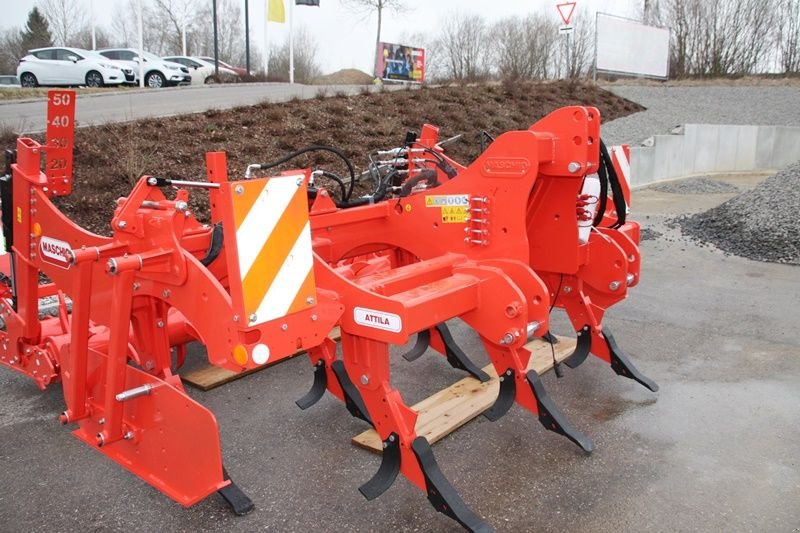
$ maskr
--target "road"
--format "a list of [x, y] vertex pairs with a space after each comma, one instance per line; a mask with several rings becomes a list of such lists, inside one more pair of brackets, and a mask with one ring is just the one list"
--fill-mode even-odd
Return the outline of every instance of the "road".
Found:
[[[324, 86], [278, 83], [257, 83], [259, 84], [217, 85], [198, 87], [183, 87], [155, 90], [136, 90], [99, 94], [82, 95], [78, 97], [76, 113], [79, 125], [94, 125], [112, 122], [124, 122], [136, 119], [202, 112], [211, 109], [222, 109], [252, 105], [266, 101], [282, 102], [297, 98], [312, 98], [322, 93], [330, 95], [338, 93], [356, 94], [366, 89], [379, 90], [374, 86], [348, 85]], [[26, 133], [42, 131], [46, 128], [46, 109], [42, 99], [24, 101], [0, 102], [0, 124]]]

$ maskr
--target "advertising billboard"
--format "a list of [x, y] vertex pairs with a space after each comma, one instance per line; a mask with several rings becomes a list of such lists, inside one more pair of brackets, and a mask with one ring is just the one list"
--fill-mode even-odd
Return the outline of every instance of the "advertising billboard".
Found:
[[598, 72], [620, 73], [658, 78], [667, 78], [669, 67], [669, 51], [670, 29], [646, 25], [634, 20], [597, 12], [596, 27], [596, 68]]
[[384, 80], [411, 82], [420, 83], [424, 82], [425, 64], [425, 54], [424, 49], [404, 45], [380, 42], [378, 47], [376, 76]]

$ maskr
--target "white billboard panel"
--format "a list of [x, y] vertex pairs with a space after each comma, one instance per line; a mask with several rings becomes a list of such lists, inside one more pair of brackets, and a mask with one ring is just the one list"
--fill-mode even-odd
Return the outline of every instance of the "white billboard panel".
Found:
[[646, 25], [630, 19], [598, 13], [596, 29], [596, 70], [603, 71], [663, 78], [668, 78], [670, 29]]

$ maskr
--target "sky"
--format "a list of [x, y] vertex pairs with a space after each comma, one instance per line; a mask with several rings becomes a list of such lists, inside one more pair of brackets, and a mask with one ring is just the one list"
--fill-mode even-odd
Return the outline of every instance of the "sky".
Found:
[[[318, 43], [320, 65], [325, 73], [345, 68], [357, 68], [368, 72], [372, 70], [376, 24], [376, 16], [363, 17], [344, 6], [340, 0], [320, 0], [320, 7], [298, 6], [294, 7], [295, 27], [304, 27], [314, 35]], [[420, 32], [436, 35], [440, 24], [455, 12], [481, 15], [489, 23], [506, 17], [537, 12], [548, 13], [559, 21], [556, 4], [565, 0], [406, 0], [407, 9], [397, 13], [389, 12], [384, 15], [381, 39], [386, 42], [397, 42], [402, 36]], [[591, 20], [596, 11], [617, 15], [634, 17], [642, 0], [577, 0], [578, 13], [585, 9]], [[0, 28], [22, 27], [31, 8], [36, 4], [36, 0], [0, 0], [3, 15]], [[263, 21], [265, 16], [266, 0], [249, 0], [251, 41], [263, 49]], [[117, 7], [122, 5], [123, 0], [94, 0], [98, 24], [108, 27]], [[267, 30], [271, 43], [282, 43], [288, 33], [289, 24], [270, 23]], [[71, 0], [84, 5], [89, 13], [90, 0]], [[285, 0], [288, 18], [290, 0]], [[575, 24], [581, 24], [581, 17], [576, 17]], [[417, 43], [403, 42], [412, 46]]]

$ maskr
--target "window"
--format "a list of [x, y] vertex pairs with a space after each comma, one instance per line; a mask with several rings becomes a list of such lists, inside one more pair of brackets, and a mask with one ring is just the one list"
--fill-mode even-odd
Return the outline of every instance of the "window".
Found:
[[76, 52], [64, 49], [56, 49], [56, 55], [55, 59], [62, 61], [72, 61], [72, 58], [77, 58], [78, 62], [79, 61], [85, 58], [76, 53]]
[[36, 52], [35, 51], [33, 55], [39, 59], [48, 60], [52, 60], [56, 59], [56, 49], [47, 49], [45, 50], [41, 50]]
[[105, 57], [113, 60], [120, 59], [119, 55], [120, 55], [118, 51], [101, 51], [100, 54]]
[[135, 61], [138, 59], [138, 55], [134, 52], [125, 50], [120, 50], [118, 54], [120, 60]]

